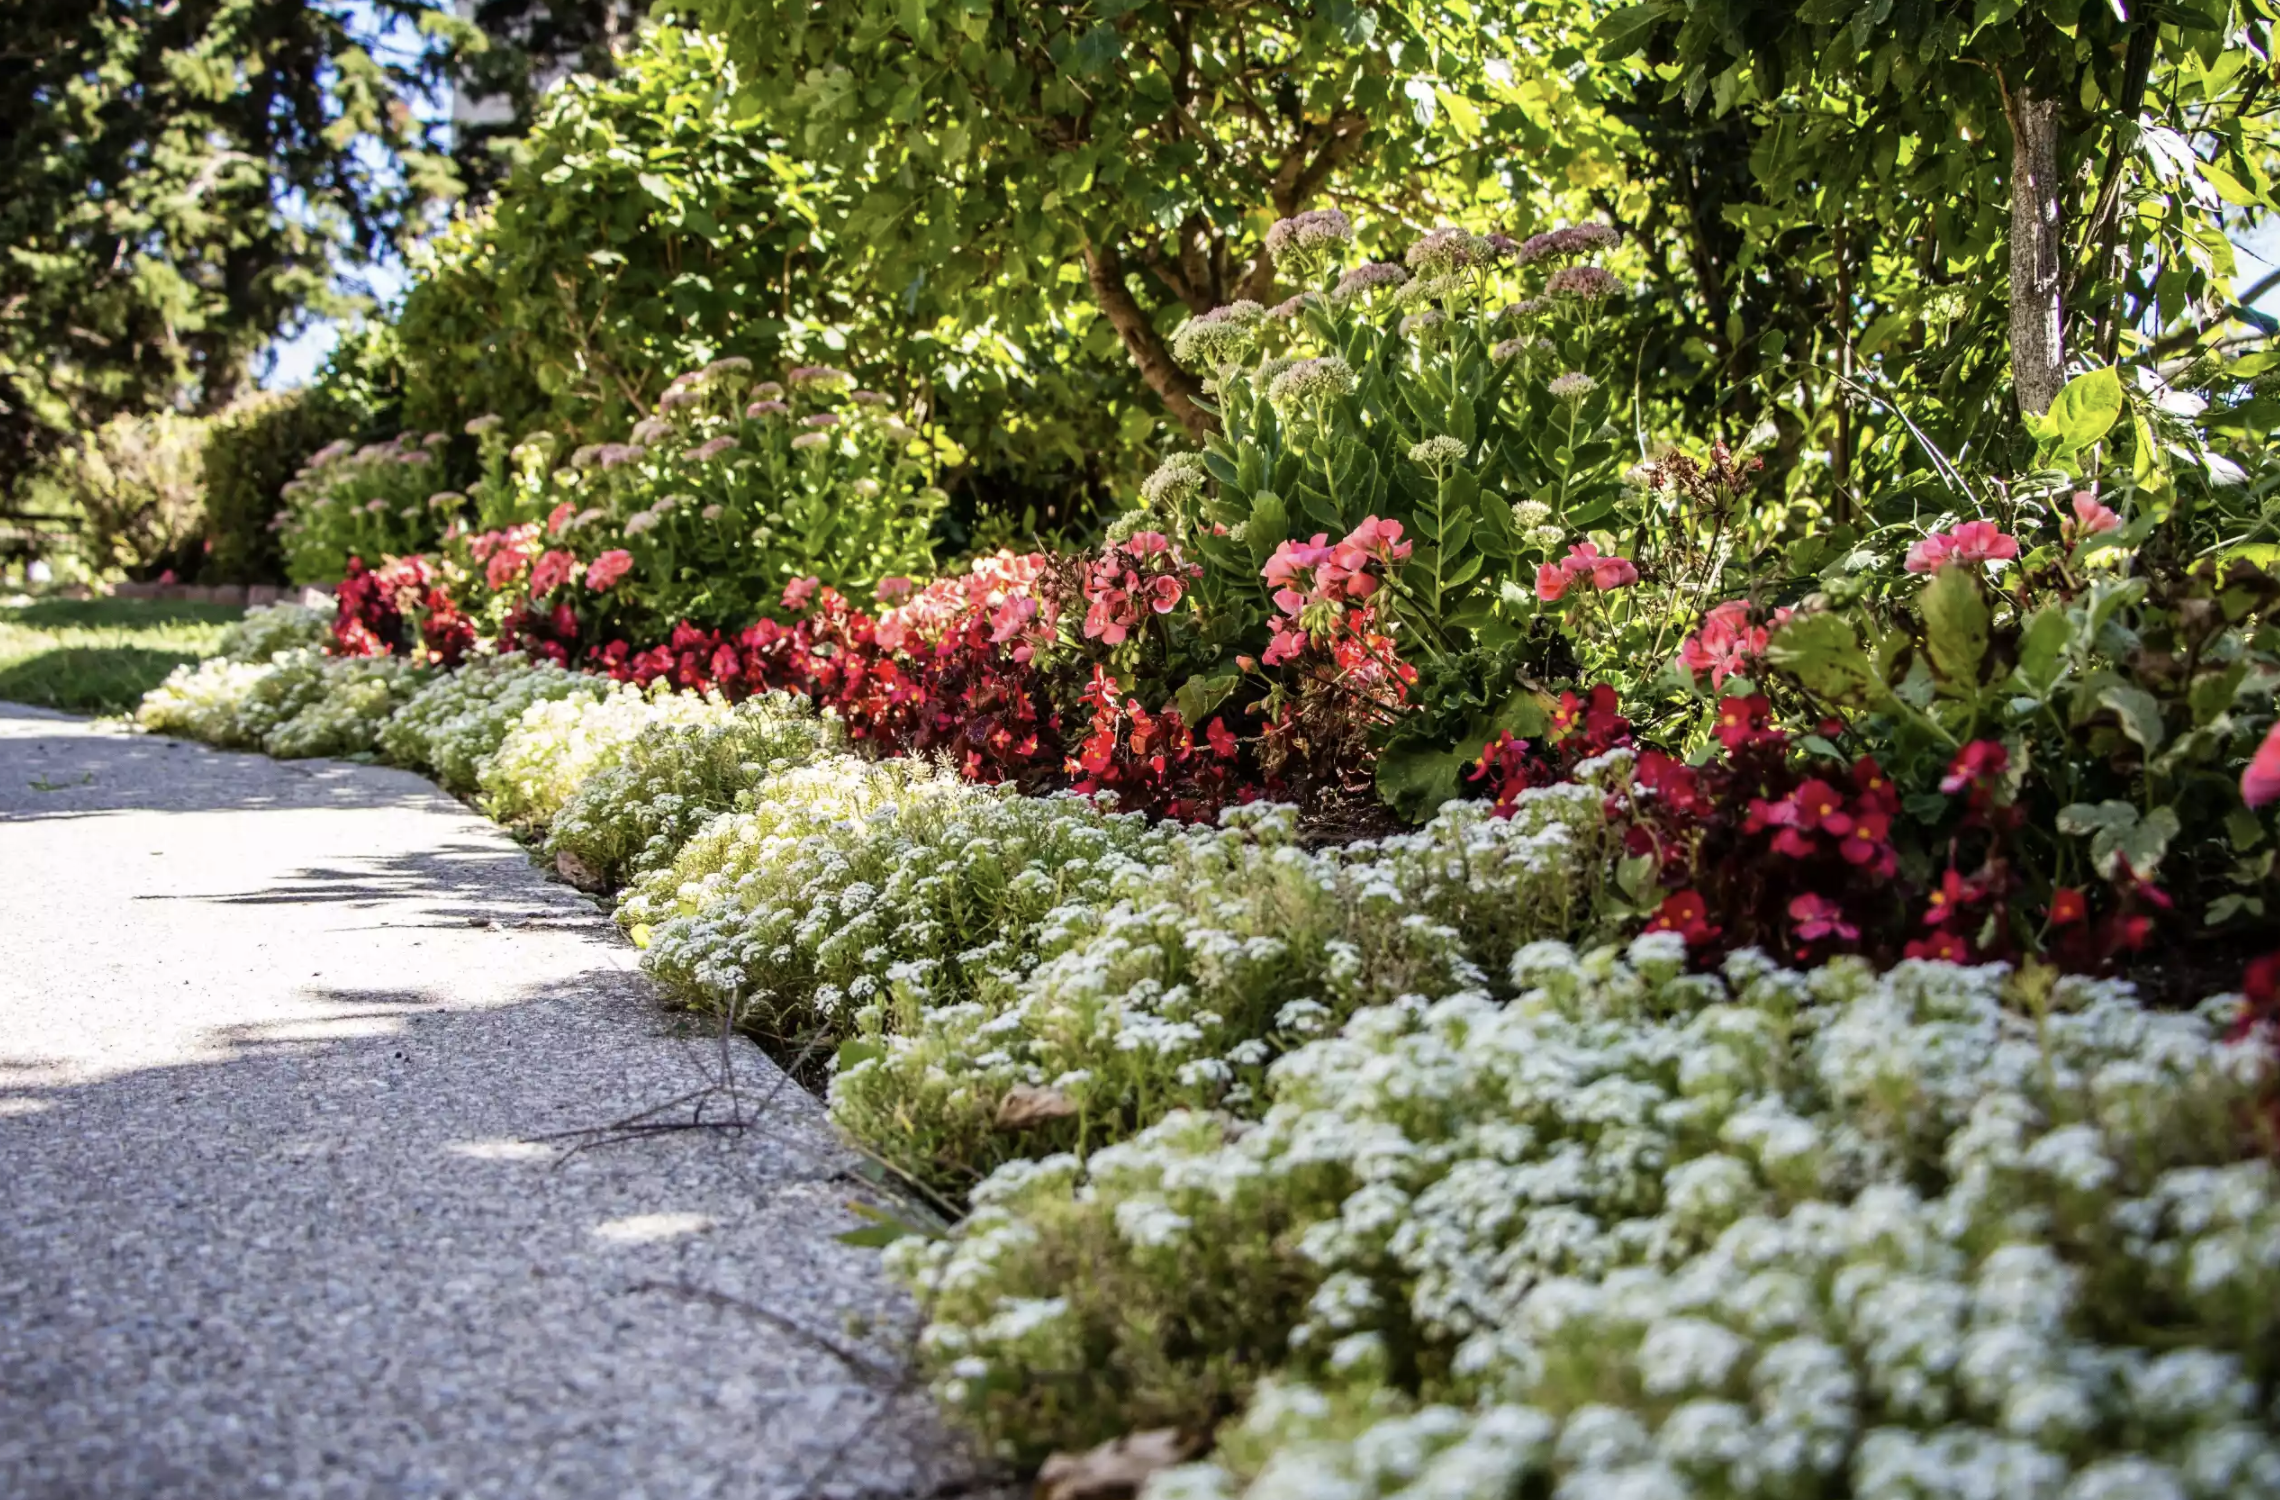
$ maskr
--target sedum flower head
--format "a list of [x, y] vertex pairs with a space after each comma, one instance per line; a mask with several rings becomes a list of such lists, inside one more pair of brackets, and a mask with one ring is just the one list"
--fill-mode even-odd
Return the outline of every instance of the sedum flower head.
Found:
[[1274, 376], [1269, 387], [1269, 398], [1279, 407], [1310, 405], [1352, 394], [1358, 388], [1355, 373], [1345, 360], [1336, 356], [1322, 356], [1294, 362]]
[[1565, 227], [1537, 234], [1522, 242], [1510, 254], [1518, 264], [1529, 264], [1539, 260], [1564, 258], [1599, 252], [1612, 248], [1621, 241], [1619, 233], [1609, 226], [1592, 223]]
[[1343, 300], [1350, 299], [1382, 287], [1399, 287], [1409, 280], [1408, 272], [1398, 265], [1388, 262], [1368, 262], [1354, 268], [1343, 275], [1332, 292], [1333, 297]]
[[1270, 228], [1266, 237], [1266, 251], [1278, 265], [1287, 264], [1307, 269], [1317, 265], [1354, 240], [1353, 226], [1344, 213], [1334, 208], [1306, 211], [1279, 221]]
[[1255, 350], [1258, 330], [1266, 317], [1265, 310], [1255, 301], [1240, 299], [1189, 320], [1173, 334], [1173, 354], [1184, 364], [1222, 367], [1242, 360]]
[[1410, 460], [1422, 467], [1438, 470], [1463, 461], [1468, 453], [1467, 445], [1452, 436], [1436, 435], [1412, 445], [1408, 451]]
[[1409, 268], [1420, 275], [1445, 276], [1487, 264], [1494, 259], [1497, 252], [1487, 239], [1460, 228], [1444, 227], [1431, 232], [1412, 244], [1406, 253], [1405, 260]]
[[1621, 283], [1613, 274], [1598, 266], [1569, 266], [1555, 272], [1547, 283], [1547, 292], [1550, 296], [1578, 299], [1587, 302], [1595, 302], [1621, 292]]
[[1570, 402], [1579, 401], [1590, 394], [1598, 384], [1590, 375], [1570, 370], [1554, 378], [1547, 385], [1548, 392], [1556, 399]]
[[1147, 507], [1156, 510], [1175, 510], [1191, 502], [1203, 491], [1207, 476], [1203, 455], [1192, 451], [1170, 454], [1141, 485], [1141, 496]]

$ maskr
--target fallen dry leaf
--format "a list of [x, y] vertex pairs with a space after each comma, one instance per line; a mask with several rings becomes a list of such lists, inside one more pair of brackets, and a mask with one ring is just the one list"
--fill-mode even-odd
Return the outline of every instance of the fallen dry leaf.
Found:
[[1036, 1500], [1132, 1500], [1153, 1473], [1186, 1461], [1201, 1451], [1203, 1444], [1198, 1438], [1173, 1427], [1137, 1432], [1109, 1441], [1081, 1454], [1055, 1454], [1041, 1467], [1035, 1491]]
[[1026, 1130], [1052, 1121], [1073, 1117], [1078, 1108], [1070, 1097], [1058, 1089], [1025, 1084], [1015, 1086], [1002, 1100], [995, 1116], [995, 1127], [1002, 1131]]
[[601, 889], [604, 884], [603, 874], [572, 851], [566, 849], [558, 852], [555, 862], [556, 871], [565, 881], [582, 890], [592, 891]]

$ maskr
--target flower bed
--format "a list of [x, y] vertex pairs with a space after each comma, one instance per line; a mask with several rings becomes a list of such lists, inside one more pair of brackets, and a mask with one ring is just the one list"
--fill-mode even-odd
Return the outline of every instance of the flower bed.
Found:
[[[1678, 924], [1608, 947], [1639, 916], [1622, 882], [1647, 765], [1604, 702], [1557, 774], [1513, 772], [1496, 801], [1453, 802], [1417, 833], [1309, 849], [1286, 806], [1255, 804], [1195, 827], [1108, 811], [1087, 795], [1030, 796], [921, 759], [860, 759], [804, 704], [576, 679], [547, 663], [479, 658], [453, 672], [295, 648], [181, 672], [145, 706], [149, 726], [293, 751], [318, 743], [440, 767], [593, 871], [631, 876], [618, 910], [669, 996], [734, 1018], [827, 1091], [833, 1120], [953, 1223], [872, 1229], [928, 1315], [919, 1353], [945, 1406], [1023, 1462], [1155, 1427], [1219, 1436], [1207, 1462], [1157, 1472], [1152, 1497], [1445, 1494], [2238, 1496], [2280, 1484], [2274, 1405], [2280, 1343], [2280, 1016], [2272, 964], [2194, 1011], [2152, 1011], [2116, 982], [1913, 959], [1880, 976], [1857, 957], [1791, 970], [1747, 947], [1702, 973]], [[257, 618], [240, 650], [290, 638]]]
[[[1171, 455], [1093, 551], [993, 555], [914, 581], [920, 437], [816, 368], [741, 408], [742, 367], [692, 371], [634, 433], [568, 464], [484, 430], [484, 484], [435, 498], [436, 551], [350, 564], [324, 658], [301, 617], [248, 623], [237, 651], [153, 693], [145, 723], [277, 753], [369, 753], [428, 770], [537, 842], [579, 884], [623, 888], [617, 912], [669, 998], [740, 1025], [826, 1094], [836, 1124], [934, 1211], [873, 1227], [929, 1315], [921, 1352], [943, 1403], [1024, 1462], [1150, 1429], [1157, 1466], [1219, 1430], [1209, 1463], [1159, 1472], [1151, 1495], [2183, 1495], [2272, 1492], [2280, 1277], [2279, 955], [2212, 1001], [2265, 939], [2280, 786], [2280, 584], [2133, 480], [2101, 498], [2089, 453], [2127, 406], [2113, 371], [2081, 376], [1995, 519], [1962, 511], [1866, 529], [1755, 491], [1752, 460], [1671, 450], [1624, 472], [1617, 388], [1592, 375], [1622, 283], [1595, 263], [1613, 236], [1589, 225], [1519, 243], [1442, 229], [1391, 261], [1346, 265], [1353, 226], [1321, 211], [1269, 237], [1298, 294], [1272, 310], [1238, 301], [1177, 330], [1220, 423], [1200, 452]], [[839, 496], [852, 529], [829, 571], [768, 517], [828, 512]], [[357, 457], [310, 492], [407, 482], [416, 443]], [[384, 495], [308, 528], [387, 522]], [[2126, 965], [2162, 983], [2151, 1006], [2113, 976]]]

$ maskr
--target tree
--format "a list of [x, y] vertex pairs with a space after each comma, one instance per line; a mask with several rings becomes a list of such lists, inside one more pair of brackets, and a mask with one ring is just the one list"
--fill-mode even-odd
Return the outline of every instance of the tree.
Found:
[[[2232, 264], [2225, 215], [2272, 211], [2272, 23], [2260, 3], [2202, 0], [2163, 5], [2067, 0], [1650, 0], [1615, 11], [1601, 27], [1606, 59], [1639, 58], [1663, 97], [1692, 114], [1749, 121], [1749, 164], [1762, 209], [1754, 230], [1806, 230], [1794, 252], [1825, 267], [1848, 331], [1861, 314], [1890, 341], [1945, 288], [2003, 310], [2002, 340], [2019, 409], [2040, 415], [2063, 384], [2070, 349], [2113, 358], [2124, 336], [2226, 305]], [[1931, 324], [1976, 321], [1968, 307]]]
[[1600, 126], [1573, 105], [1561, 71], [1579, 60], [1561, 37], [1523, 48], [1517, 27], [1460, 3], [1330, 0], [1307, 8], [1261, 1], [1142, 0], [1004, 5], [974, 0], [943, 6], [860, 0], [697, 0], [747, 74], [746, 99], [803, 150], [842, 171], [853, 202], [838, 236], [866, 249], [883, 292], [1019, 336], [1076, 300], [1089, 300], [1168, 411], [1193, 433], [1208, 427], [1198, 380], [1172, 360], [1165, 335], [1179, 320], [1239, 298], [1269, 301], [1278, 285], [1263, 239], [1273, 222], [1317, 205], [1362, 209], [1391, 240], [1447, 219], [1523, 219], [1571, 186], [1568, 173], [1605, 174]]
[[[0, 42], [0, 372], [0, 490], [10, 491], [41, 456], [112, 415], [183, 406], [219, 411], [247, 389], [257, 352], [308, 314], [340, 306], [339, 271], [417, 226], [420, 206], [453, 186], [406, 101], [444, 56], [439, 43], [409, 59], [381, 60], [340, 10], [302, 0], [18, 0]], [[417, 0], [379, 0], [374, 12], [425, 20], [433, 37], [451, 30]]]

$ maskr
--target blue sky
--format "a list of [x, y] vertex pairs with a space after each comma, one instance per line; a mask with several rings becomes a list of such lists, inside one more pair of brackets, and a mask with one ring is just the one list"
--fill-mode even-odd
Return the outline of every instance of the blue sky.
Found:
[[[339, 325], [332, 319], [315, 320], [294, 337], [274, 341], [267, 352], [273, 363], [260, 382], [265, 389], [282, 389], [308, 384], [322, 367], [338, 339]], [[368, 0], [346, 0], [341, 13], [377, 56], [409, 62], [418, 49], [416, 32], [399, 18], [376, 16]], [[350, 268], [351, 278], [363, 284], [382, 307], [393, 304], [407, 286], [408, 272], [399, 259], [390, 254], [385, 260]], [[412, 97], [414, 116], [429, 123], [447, 120], [451, 102], [448, 89], [433, 97]], [[387, 172], [386, 158], [370, 141], [360, 142], [358, 154], [375, 172]]]

